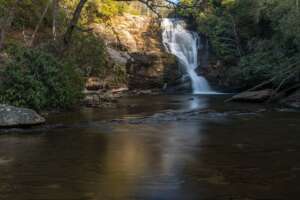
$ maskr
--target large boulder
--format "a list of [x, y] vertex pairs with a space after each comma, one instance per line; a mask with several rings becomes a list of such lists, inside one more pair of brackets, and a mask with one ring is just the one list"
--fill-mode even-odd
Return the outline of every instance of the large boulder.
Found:
[[181, 77], [181, 73], [177, 64], [176, 57], [168, 53], [163, 52], [151, 51], [153, 52], [137, 53], [131, 53], [132, 60], [129, 64], [127, 68], [127, 72], [129, 75], [128, 85], [130, 89], [144, 89], [163, 88], [164, 83], [171, 84]]
[[112, 61], [117, 64], [122, 65], [124, 65], [125, 66], [131, 58], [129, 54], [128, 53], [123, 51], [119, 51], [113, 48], [109, 47], [107, 47], [107, 51], [108, 55], [111, 60]]
[[199, 73], [203, 75], [209, 82], [212, 87], [219, 91], [227, 92], [230, 93], [244, 90], [247, 86], [237, 78], [232, 78], [232, 74], [234, 74], [233, 69], [234, 71], [234, 67], [229, 67], [225, 65], [220, 61], [215, 61], [215, 63], [209, 63], [208, 65], [200, 67], [199, 69]]
[[21, 108], [7, 105], [2, 105], [1, 103], [0, 108], [0, 128], [7, 127], [26, 126], [36, 125], [41, 124], [45, 122], [45, 119], [33, 110], [25, 108]]
[[267, 100], [274, 95], [274, 90], [268, 89], [264, 89], [266, 90], [252, 91], [248, 91], [240, 93], [232, 97], [231, 100], [236, 101], [256, 102], [263, 102]]

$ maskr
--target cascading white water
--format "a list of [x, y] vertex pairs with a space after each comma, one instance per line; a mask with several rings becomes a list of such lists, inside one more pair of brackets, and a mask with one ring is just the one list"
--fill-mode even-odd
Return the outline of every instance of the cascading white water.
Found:
[[207, 81], [204, 77], [198, 75], [195, 70], [198, 66], [198, 49], [200, 41], [197, 33], [186, 30], [185, 27], [184, 21], [176, 19], [168, 18], [164, 18], [162, 21], [161, 26], [163, 30], [162, 36], [164, 45], [167, 50], [178, 58], [179, 63], [185, 68], [187, 73], [191, 79], [193, 92], [194, 94], [209, 93], [215, 93], [211, 89]]

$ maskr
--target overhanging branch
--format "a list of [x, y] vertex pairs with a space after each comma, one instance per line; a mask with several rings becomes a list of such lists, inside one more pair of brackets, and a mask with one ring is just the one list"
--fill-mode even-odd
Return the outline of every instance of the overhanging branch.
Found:
[[177, 10], [179, 8], [186, 9], [190, 8], [194, 8], [201, 7], [203, 2], [203, 0], [199, 0], [194, 2], [193, 5], [186, 5], [178, 3], [176, 3], [171, 0], [164, 0], [160, 2], [158, 2], [154, 0], [116, 0], [114, 1], [123, 2], [139, 2], [147, 6], [152, 12], [156, 14], [160, 17], [160, 13], [157, 10], [157, 8], [162, 8], [173, 9]]

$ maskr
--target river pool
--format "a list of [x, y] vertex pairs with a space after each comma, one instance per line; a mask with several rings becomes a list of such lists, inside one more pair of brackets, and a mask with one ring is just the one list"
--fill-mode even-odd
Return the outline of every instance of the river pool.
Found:
[[[76, 111], [52, 114], [48, 116], [48, 125], [25, 130], [0, 130], [0, 199], [7, 200], [141, 200], [262, 200], [300, 199], [300, 112], [290, 109], [253, 104], [223, 103], [226, 96], [222, 95], [199, 96], [186, 95], [130, 97], [120, 99], [116, 108], [86, 108]], [[195, 110], [204, 111], [194, 113]]]

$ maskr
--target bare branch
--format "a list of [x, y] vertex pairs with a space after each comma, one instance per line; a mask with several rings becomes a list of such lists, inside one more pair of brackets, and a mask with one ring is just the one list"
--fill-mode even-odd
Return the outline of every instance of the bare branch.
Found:
[[193, 5], [186, 5], [178, 3], [176, 3], [170, 0], [164, 0], [160, 2], [158, 2], [154, 0], [116, 0], [114, 1], [125, 2], [133, 2], [135, 1], [140, 2], [148, 7], [149, 9], [160, 17], [161, 17], [159, 13], [156, 9], [159, 8], [164, 8], [177, 10], [179, 8], [185, 9], [190, 8], [194, 8], [201, 7], [204, 2], [201, 0], [195, 1]]
[[36, 35], [39, 29], [41, 24], [42, 24], [43, 20], [46, 15], [46, 14], [48, 11], [51, 1], [52, 0], [49, 0], [47, 3], [47, 4], [44, 10], [38, 23], [36, 26], [31, 38], [30, 43], [29, 41], [29, 46], [32, 46]]
[[53, 40], [55, 41], [57, 37], [57, 17], [59, 6], [59, 0], [53, 0], [52, 5], [53, 3], [52, 7], [53, 11], [52, 16], [53, 20], [52, 18], [52, 28]]

